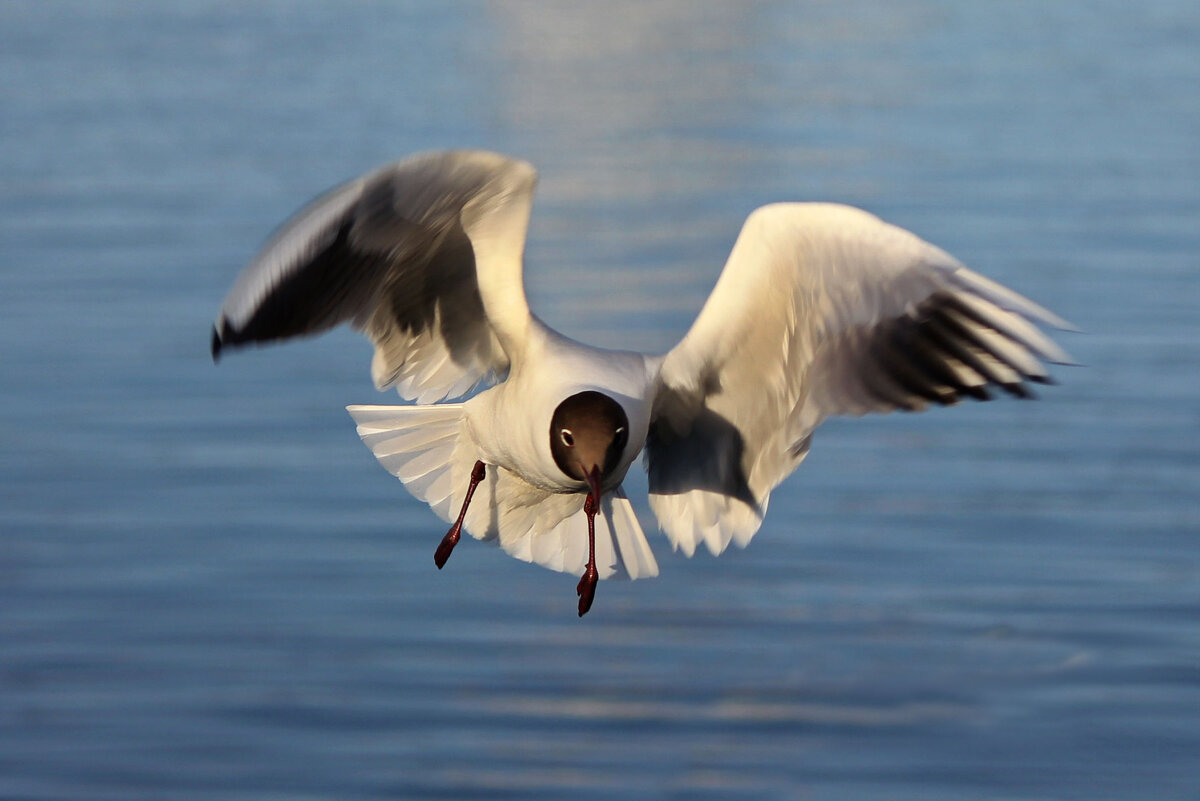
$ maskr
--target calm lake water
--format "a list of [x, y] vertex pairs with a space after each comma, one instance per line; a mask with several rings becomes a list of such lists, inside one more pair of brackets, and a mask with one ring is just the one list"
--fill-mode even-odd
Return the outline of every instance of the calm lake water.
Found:
[[[1130, 2], [461, 3], [56, 3], [0, 3], [0, 798], [15, 799], [1195, 799], [1200, 795], [1200, 10], [1194, 0]], [[863, 206], [920, 234], [1084, 328], [1059, 338], [1084, 366], [1061, 369], [1040, 402], [976, 404], [923, 415], [833, 422], [818, 432], [810, 459], [772, 498], [770, 516], [748, 550], [686, 560], [654, 535], [662, 573], [656, 580], [601, 585], [593, 613], [576, 618], [573, 576], [551, 573], [466, 541], [442, 573], [431, 562], [444, 526], [373, 461], [342, 407], [389, 400], [370, 387], [368, 344], [348, 332], [209, 362], [209, 326], [233, 277], [276, 224], [324, 187], [416, 149], [478, 145], [530, 158], [543, 174], [529, 240], [527, 277], [533, 309], [567, 334], [603, 345], [665, 351], [683, 334], [708, 292], [746, 213], [775, 199], [831, 199]]]

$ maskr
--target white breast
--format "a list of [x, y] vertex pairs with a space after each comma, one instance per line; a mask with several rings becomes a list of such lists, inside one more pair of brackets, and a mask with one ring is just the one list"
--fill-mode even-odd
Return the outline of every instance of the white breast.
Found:
[[601, 392], [615, 399], [623, 408], [630, 423], [629, 442], [620, 465], [605, 486], [606, 491], [618, 485], [643, 446], [648, 430], [654, 384], [660, 359], [638, 353], [601, 350], [576, 343], [541, 325], [524, 359], [515, 360], [508, 380], [468, 401], [464, 407], [468, 429], [486, 463], [502, 466], [536, 487], [553, 492], [579, 492], [585, 485], [564, 475], [553, 460], [549, 444], [550, 421], [557, 406], [573, 394], [590, 390]]

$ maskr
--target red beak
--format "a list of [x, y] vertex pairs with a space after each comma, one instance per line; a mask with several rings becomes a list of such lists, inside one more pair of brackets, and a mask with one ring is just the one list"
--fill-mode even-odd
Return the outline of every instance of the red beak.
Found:
[[590, 471], [585, 470], [585, 479], [589, 489], [589, 494], [592, 496], [593, 502], [598, 508], [601, 494], [601, 485], [600, 468], [594, 465]]

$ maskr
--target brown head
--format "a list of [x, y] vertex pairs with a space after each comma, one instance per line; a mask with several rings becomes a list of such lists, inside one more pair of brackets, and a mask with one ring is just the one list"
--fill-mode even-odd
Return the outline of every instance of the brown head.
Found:
[[629, 425], [626, 414], [620, 405], [610, 397], [595, 391], [585, 391], [571, 396], [558, 405], [552, 417], [550, 429], [550, 449], [557, 466], [569, 478], [587, 483], [592, 494], [598, 497], [600, 484], [617, 468], [628, 440]]

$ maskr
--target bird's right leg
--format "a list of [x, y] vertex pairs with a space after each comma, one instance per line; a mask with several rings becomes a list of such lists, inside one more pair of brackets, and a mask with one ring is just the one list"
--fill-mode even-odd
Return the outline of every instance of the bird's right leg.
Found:
[[461, 531], [467, 510], [477, 486], [484, 478], [486, 474], [485, 466], [482, 461], [476, 461], [471, 473], [470, 482], [458, 518], [444, 537], [436, 550], [434, 557], [436, 566], [441, 570], [461, 536]]

